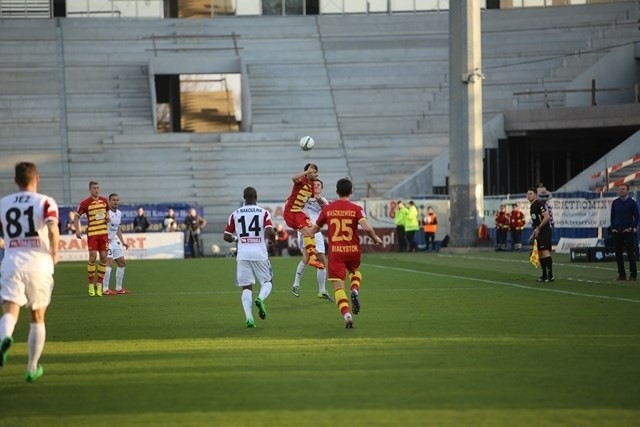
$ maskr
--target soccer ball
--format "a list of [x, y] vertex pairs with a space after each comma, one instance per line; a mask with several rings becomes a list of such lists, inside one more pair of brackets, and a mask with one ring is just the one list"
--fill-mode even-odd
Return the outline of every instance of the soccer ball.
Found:
[[301, 138], [299, 142], [300, 147], [305, 151], [311, 150], [314, 146], [315, 142], [313, 138], [309, 136], [304, 136], [306, 137]]

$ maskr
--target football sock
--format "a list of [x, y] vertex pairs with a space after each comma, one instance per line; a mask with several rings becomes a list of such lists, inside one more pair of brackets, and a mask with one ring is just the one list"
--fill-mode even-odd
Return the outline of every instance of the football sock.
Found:
[[362, 277], [362, 275], [359, 270], [354, 271], [356, 272], [350, 274], [349, 276], [350, 282], [350, 290], [359, 293]]
[[548, 276], [548, 262], [549, 258], [548, 257], [546, 258], [542, 258], [539, 260], [542, 272], [542, 277], [547, 278]]
[[334, 291], [335, 300], [339, 310], [343, 316], [347, 313], [349, 313], [349, 304], [347, 296], [344, 290], [345, 289], [338, 289]]
[[17, 322], [17, 318], [13, 314], [9, 313], [5, 313], [0, 319], [0, 341], [5, 338], [12, 336]]
[[242, 292], [241, 297], [241, 301], [244, 312], [246, 319], [251, 319], [253, 318], [252, 311], [253, 304], [252, 297], [252, 291], [245, 288]]
[[300, 286], [300, 281], [304, 273], [304, 272], [306, 265], [301, 259], [296, 269], [296, 274], [295, 274], [293, 286]]
[[553, 277], [552, 266], [553, 262], [551, 257], [547, 257], [549, 258], [546, 258], [547, 262], [547, 274], [548, 278], [549, 278]]
[[266, 282], [261, 285], [261, 287], [258, 298], [259, 297], [263, 302], [267, 299], [271, 292], [272, 288], [272, 283], [270, 282]]
[[28, 360], [27, 371], [31, 372], [35, 372], [37, 369], [38, 362], [42, 354], [46, 338], [46, 329], [44, 323], [31, 323], [28, 338]]
[[303, 243], [304, 247], [309, 259], [313, 259], [316, 258], [316, 246], [315, 237], [311, 236], [313, 237], [304, 236], [303, 239]]
[[88, 262], [87, 266], [88, 280], [88, 284], [93, 286], [96, 267], [95, 263]]
[[97, 283], [100, 285], [102, 285], [103, 284], [106, 267], [106, 263], [99, 262], [97, 269], [98, 277]]
[[118, 267], [116, 270], [116, 290], [121, 290], [123, 287], [123, 280], [125, 272], [125, 267]]
[[109, 289], [109, 285], [112, 268], [109, 266], [108, 265], [105, 269], [105, 271], [103, 281], [103, 291], [105, 291]]
[[319, 293], [324, 294], [327, 292], [326, 289], [326, 278], [327, 274], [326, 269], [318, 269], [317, 272], [318, 287]]

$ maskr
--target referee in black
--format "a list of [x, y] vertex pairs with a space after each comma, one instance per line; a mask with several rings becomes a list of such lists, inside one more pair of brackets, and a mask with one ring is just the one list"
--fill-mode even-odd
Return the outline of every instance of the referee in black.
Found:
[[552, 230], [549, 222], [551, 217], [545, 206], [545, 203], [538, 199], [537, 191], [537, 187], [530, 187], [527, 192], [527, 198], [530, 203], [530, 215], [532, 220], [533, 230], [530, 240], [536, 239], [539, 253], [539, 259], [542, 270], [542, 275], [536, 281], [547, 283], [555, 281], [553, 274], [551, 253], [552, 245]]

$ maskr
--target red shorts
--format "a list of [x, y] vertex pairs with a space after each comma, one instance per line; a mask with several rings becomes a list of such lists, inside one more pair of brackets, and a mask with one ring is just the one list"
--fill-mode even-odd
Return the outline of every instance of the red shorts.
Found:
[[284, 212], [284, 218], [285, 222], [291, 229], [298, 230], [302, 228], [311, 226], [311, 222], [308, 216], [303, 212]]
[[353, 273], [359, 269], [361, 261], [361, 254], [359, 253], [352, 253], [346, 254], [342, 253], [336, 254], [329, 254], [328, 261], [328, 280], [347, 280], [347, 272]]
[[108, 241], [109, 243], [108, 235], [104, 234], [105, 235], [95, 235], [87, 237], [87, 241], [88, 249], [90, 250], [102, 252], [108, 250]]

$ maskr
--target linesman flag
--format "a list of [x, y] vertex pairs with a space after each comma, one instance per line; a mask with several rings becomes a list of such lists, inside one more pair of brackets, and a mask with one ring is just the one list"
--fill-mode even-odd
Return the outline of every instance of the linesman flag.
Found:
[[540, 266], [539, 255], [538, 247], [536, 238], [533, 241], [533, 246], [532, 251], [530, 257], [530, 261], [536, 269]]

